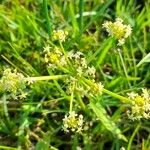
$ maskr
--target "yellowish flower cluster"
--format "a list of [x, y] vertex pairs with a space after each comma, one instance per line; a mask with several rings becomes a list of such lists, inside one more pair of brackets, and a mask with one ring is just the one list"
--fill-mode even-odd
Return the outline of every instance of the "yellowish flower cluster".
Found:
[[110, 35], [114, 37], [118, 40], [118, 46], [120, 46], [124, 44], [125, 43], [125, 39], [131, 34], [132, 30], [131, 26], [129, 25], [125, 25], [123, 24], [123, 20], [120, 18], [116, 18], [116, 21], [115, 22], [107, 21], [103, 24], [102, 23], [103, 29], [104, 27], [109, 34]]
[[103, 85], [100, 81], [99, 83], [94, 83], [90, 90], [92, 94], [96, 95], [96, 94], [100, 93], [98, 94], [102, 94], [104, 86]]
[[26, 86], [25, 85], [26, 82], [24, 77], [23, 74], [17, 72], [17, 70], [12, 71], [11, 69], [6, 69], [5, 71], [4, 69], [3, 75], [0, 81], [0, 91], [4, 92], [8, 92], [12, 94], [13, 97], [17, 97], [17, 96], [22, 99], [23, 98], [25, 98], [27, 94], [22, 91], [24, 90]]
[[55, 46], [54, 49], [48, 46], [44, 48], [45, 57], [44, 58], [45, 62], [49, 64], [48, 65], [52, 70], [59, 69], [60, 69], [60, 66], [64, 67], [69, 70], [70, 70], [70, 67], [67, 60], [68, 59], [72, 65], [76, 73], [75, 74], [79, 77], [83, 76], [87, 76], [93, 78], [95, 78], [95, 74], [96, 70], [93, 66], [91, 67], [90, 68], [87, 64], [86, 58], [85, 60], [83, 53], [79, 52], [70, 51], [65, 54], [62, 53], [60, 48]]
[[128, 117], [133, 120], [140, 120], [142, 118], [149, 119], [150, 117], [150, 94], [148, 90], [146, 89], [142, 89], [142, 94], [140, 95], [136, 93], [132, 92], [133, 93], [128, 93], [129, 99], [133, 100], [132, 101], [131, 111], [130, 109], [128, 112]]
[[67, 115], [65, 115], [65, 118], [63, 120], [63, 129], [65, 132], [69, 132], [70, 129], [73, 133], [74, 132], [81, 133], [83, 125], [84, 120], [83, 119], [83, 115], [79, 115], [77, 114], [73, 111], [72, 111]]
[[59, 30], [54, 30], [53, 33], [53, 39], [55, 40], [59, 40], [61, 42], [65, 42], [66, 38], [68, 34], [68, 32], [67, 31]]
[[[75, 86], [75, 90], [79, 92], [80, 93], [82, 97], [89, 95], [93, 95], [102, 94], [103, 86], [101, 82], [100, 83], [96, 83], [95, 80], [95, 76], [96, 70], [94, 66], [88, 66], [88, 64], [85, 58], [83, 53], [78, 51], [77, 52], [72, 50], [72, 51], [67, 52], [64, 54], [59, 47], [56, 47], [52, 48], [48, 46], [44, 48], [45, 58], [44, 58], [46, 63], [48, 63], [48, 67], [50, 67], [53, 71], [57, 70], [62, 71], [62, 72], [67, 70], [71, 71], [70, 77], [65, 80], [66, 86], [66, 90], [67, 94], [71, 94], [73, 89], [72, 88], [74, 83], [76, 82]], [[80, 82], [80, 78], [87, 78], [93, 82], [93, 86], [86, 84], [82, 84], [84, 83]], [[70, 63], [71, 65], [71, 70], [70, 67]]]
[[81, 97], [87, 96], [91, 95], [90, 96], [102, 95], [103, 89], [104, 87], [102, 83], [100, 81], [99, 83], [95, 82], [94, 78], [93, 80], [90, 80], [91, 83], [90, 84], [86, 83], [83, 82], [74, 77], [71, 76], [65, 81], [66, 85], [67, 90], [66, 88], [66, 90], [67, 94], [71, 94], [73, 90], [72, 88], [74, 83], [77, 83], [75, 84], [75, 88], [74, 90], [78, 92], [79, 94], [80, 92]]
[[[61, 55], [63, 55], [60, 49], [57, 47], [55, 46], [52, 50], [52, 48], [48, 46], [44, 48], [45, 57], [44, 58], [45, 62], [49, 64], [47, 65], [53, 70], [57, 68], [57, 65], [61, 64], [62, 66], [67, 63], [66, 60], [63, 59], [65, 58]], [[61, 63], [62, 60], [63, 60], [66, 62]]]
[[76, 73], [77, 76], [79, 77], [83, 76], [87, 76], [93, 78], [95, 78], [95, 74], [96, 70], [94, 67], [95, 66], [89, 67], [87, 64], [87, 62], [85, 58], [83, 53], [81, 52], [80, 52], [71, 51], [67, 53], [67, 57], [69, 58], [73, 65], [75, 69]]
[[[58, 47], [54, 47], [53, 49], [48, 46], [44, 48], [45, 58], [44, 58], [46, 63], [48, 63], [48, 66], [53, 70], [57, 70], [64, 71], [60, 69], [69, 70], [70, 70], [70, 66], [71, 63], [72, 69], [71, 76], [66, 80], [65, 81], [67, 89], [66, 89], [68, 94], [71, 94], [72, 92], [72, 83], [76, 82], [75, 90], [79, 92], [83, 98], [85, 95], [89, 95], [91, 94], [93, 95], [98, 94], [102, 94], [103, 87], [102, 83], [96, 83], [95, 80], [95, 76], [96, 70], [94, 66], [88, 66], [88, 64], [85, 58], [83, 53], [81, 52], [70, 51], [65, 53], [64, 55]], [[81, 78], [84, 77], [89, 79], [93, 82], [93, 86], [83, 85], [84, 84], [79, 82], [79, 78]], [[68, 65], [68, 60], [70, 63]]]

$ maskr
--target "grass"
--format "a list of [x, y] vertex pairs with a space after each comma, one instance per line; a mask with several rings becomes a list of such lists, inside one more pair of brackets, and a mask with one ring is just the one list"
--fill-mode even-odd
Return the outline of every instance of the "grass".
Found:
[[[20, 0], [1, 0], [0, 4], [0, 75], [2, 81], [3, 71], [7, 68], [15, 69], [26, 77], [26, 80], [30, 80], [34, 81], [32, 85], [27, 85], [25, 90], [28, 94], [24, 100], [14, 99], [10, 92], [5, 92], [0, 85], [0, 149], [6, 149], [10, 150], [25, 149], [47, 150], [68, 149], [103, 150], [107, 149], [114, 150], [119, 150], [124, 148], [128, 150], [150, 150], [150, 124], [149, 119], [133, 120], [129, 119], [127, 115], [127, 111], [130, 107], [131, 101], [128, 97], [127, 93], [134, 92], [140, 93], [142, 88], [150, 89], [150, 69], [149, 62], [150, 55], [149, 44], [150, 5], [148, 1], [144, 1], [140, 2], [136, 0], [125, 1], [121, 0], [109, 0], [105, 1], [95, 0], [91, 1], [85, 0], [70, 1], [26, 0], [18, 1]], [[102, 94], [97, 95], [98, 91], [94, 84], [90, 75], [80, 77], [77, 82], [68, 83], [69, 77], [77, 77], [75, 62], [66, 57], [71, 50], [82, 52], [87, 62], [88, 66], [94, 66], [96, 70], [95, 83], [101, 82], [104, 86]], [[108, 35], [104, 28], [102, 28], [102, 24], [107, 20], [114, 22], [116, 17], [122, 18], [126, 24], [132, 25], [132, 34], [126, 41], [124, 45], [120, 46], [121, 51], [118, 52], [118, 48], [116, 40]], [[62, 66], [58, 63], [59, 70], [54, 71], [45, 63], [43, 47], [49, 46], [52, 47], [51, 52], [53, 52], [53, 48], [58, 46], [67, 60], [68, 66]], [[83, 114], [84, 124], [82, 133], [72, 132], [65, 133], [62, 129], [63, 123], [63, 118], [67, 115], [69, 111], [74, 111], [78, 114]], [[69, 34], [65, 42], [53, 41], [53, 30], [61, 29], [68, 32]], [[77, 84], [82, 85], [87, 88], [92, 88], [91, 95], [82, 96], [82, 92], [75, 89]], [[67, 93], [69, 85], [71, 89], [71, 93]]]

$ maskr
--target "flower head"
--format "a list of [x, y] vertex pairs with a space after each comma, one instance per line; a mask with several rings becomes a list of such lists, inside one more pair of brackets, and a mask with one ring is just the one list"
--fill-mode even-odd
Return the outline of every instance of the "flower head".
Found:
[[132, 29], [130, 25], [125, 25], [123, 24], [123, 20], [120, 18], [116, 18], [116, 21], [115, 22], [107, 21], [102, 25], [106, 30], [109, 34], [110, 35], [114, 37], [118, 40], [118, 44], [119, 46], [124, 44], [125, 43], [125, 39], [131, 34], [132, 30]]
[[97, 83], [94, 83], [93, 86], [92, 85], [90, 91], [92, 95], [101, 94], [102, 94], [104, 87], [102, 83], [101, 82]]
[[45, 56], [44, 59], [47, 64], [48, 62], [48, 66], [52, 68], [52, 69], [56, 69], [58, 64], [60, 63], [62, 66], [66, 64], [67, 63], [64, 57], [63, 56], [63, 55], [60, 49], [59, 48], [59, 47], [54, 46], [56, 47], [52, 48], [48, 46], [47, 45], [44, 49]]
[[59, 30], [54, 30], [53, 33], [53, 39], [55, 40], [59, 40], [61, 42], [65, 42], [66, 38], [68, 34], [68, 32], [67, 31]]
[[65, 118], [63, 120], [63, 129], [65, 132], [69, 132], [70, 129], [72, 132], [76, 132], [81, 133], [84, 120], [83, 122], [83, 116], [81, 115], [76, 114], [74, 111], [70, 111], [68, 115], [65, 115]]
[[26, 86], [25, 87], [26, 82], [25, 77], [24, 78], [23, 74], [17, 72], [17, 70], [12, 71], [12, 70], [8, 68], [9, 69], [4, 70], [3, 75], [0, 81], [0, 90], [4, 92], [8, 92], [15, 96], [19, 95], [19, 94], [23, 95], [20, 97], [23, 98], [27, 95], [25, 94], [24, 94], [23, 90], [24, 90]]
[[150, 117], [150, 95], [147, 89], [142, 89], [142, 94], [140, 95], [136, 93], [133, 93], [133, 92], [129, 94], [127, 95], [129, 95], [129, 99], [133, 100], [132, 101], [131, 108], [132, 109], [128, 111], [128, 115], [130, 119], [134, 120], [138, 120], [142, 118], [149, 119]]

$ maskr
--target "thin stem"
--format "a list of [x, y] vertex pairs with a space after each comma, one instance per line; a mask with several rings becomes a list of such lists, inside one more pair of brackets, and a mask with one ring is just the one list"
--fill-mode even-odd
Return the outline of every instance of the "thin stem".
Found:
[[72, 90], [70, 102], [70, 113], [72, 111], [73, 103], [74, 93], [75, 83], [74, 81], [72, 88]]
[[4, 94], [2, 98], [4, 111], [4, 116], [5, 114], [6, 119], [8, 122], [9, 124], [10, 122], [10, 120], [8, 111], [6, 99], [6, 95]]
[[[103, 93], [105, 93], [120, 100], [121, 102], [126, 103], [131, 103], [131, 101], [127, 98], [123, 96], [119, 95], [104, 88], [103, 89]], [[91, 86], [94, 86], [94, 83], [91, 81], [85, 78], [83, 78], [84, 81]]]
[[129, 87], [131, 88], [131, 85], [128, 79], [128, 76], [126, 67], [121, 53], [120, 50], [118, 50], [119, 56], [121, 60], [122, 65], [124, 70], [125, 75], [127, 79]]
[[66, 75], [54, 75], [52, 76], [47, 76], [33, 77], [27, 77], [26, 80], [29, 81], [35, 81], [48, 80], [53, 80], [60, 79], [68, 76]]
[[131, 101], [127, 98], [117, 94], [106, 89], [103, 89], [103, 92], [107, 94], [120, 100], [121, 102], [126, 103], [131, 103]]
[[16, 148], [5, 146], [0, 146], [0, 149], [7, 150], [18, 150], [18, 148]]
[[80, 94], [78, 92], [77, 94], [78, 100], [80, 104], [81, 108], [85, 110], [86, 107], [84, 103], [81, 98]]
[[68, 64], [70, 68], [74, 70], [70, 61], [68, 58], [68, 57], [63, 46], [61, 41], [59, 41], [60, 46], [63, 53], [65, 57], [65, 59], [66, 59]]

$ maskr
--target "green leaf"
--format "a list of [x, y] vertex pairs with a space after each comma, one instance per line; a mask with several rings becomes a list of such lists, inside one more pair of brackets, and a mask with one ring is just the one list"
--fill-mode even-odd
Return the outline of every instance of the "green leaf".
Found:
[[150, 53], [149, 53], [137, 64], [137, 68], [138, 67], [144, 63], [146, 62], [150, 62]]
[[49, 149], [50, 143], [50, 133], [48, 133], [44, 135], [43, 139], [39, 141], [36, 145], [36, 146], [35, 150], [56, 150], [56, 148], [52, 147]]
[[105, 127], [106, 129], [110, 131], [113, 135], [113, 136], [123, 140], [126, 142], [127, 142], [127, 141], [126, 137], [122, 134], [121, 135], [121, 131], [115, 124], [111, 119], [106, 113], [105, 109], [100, 105], [98, 106], [100, 107], [96, 106], [93, 102], [90, 102], [90, 105], [94, 112], [101, 122]]

